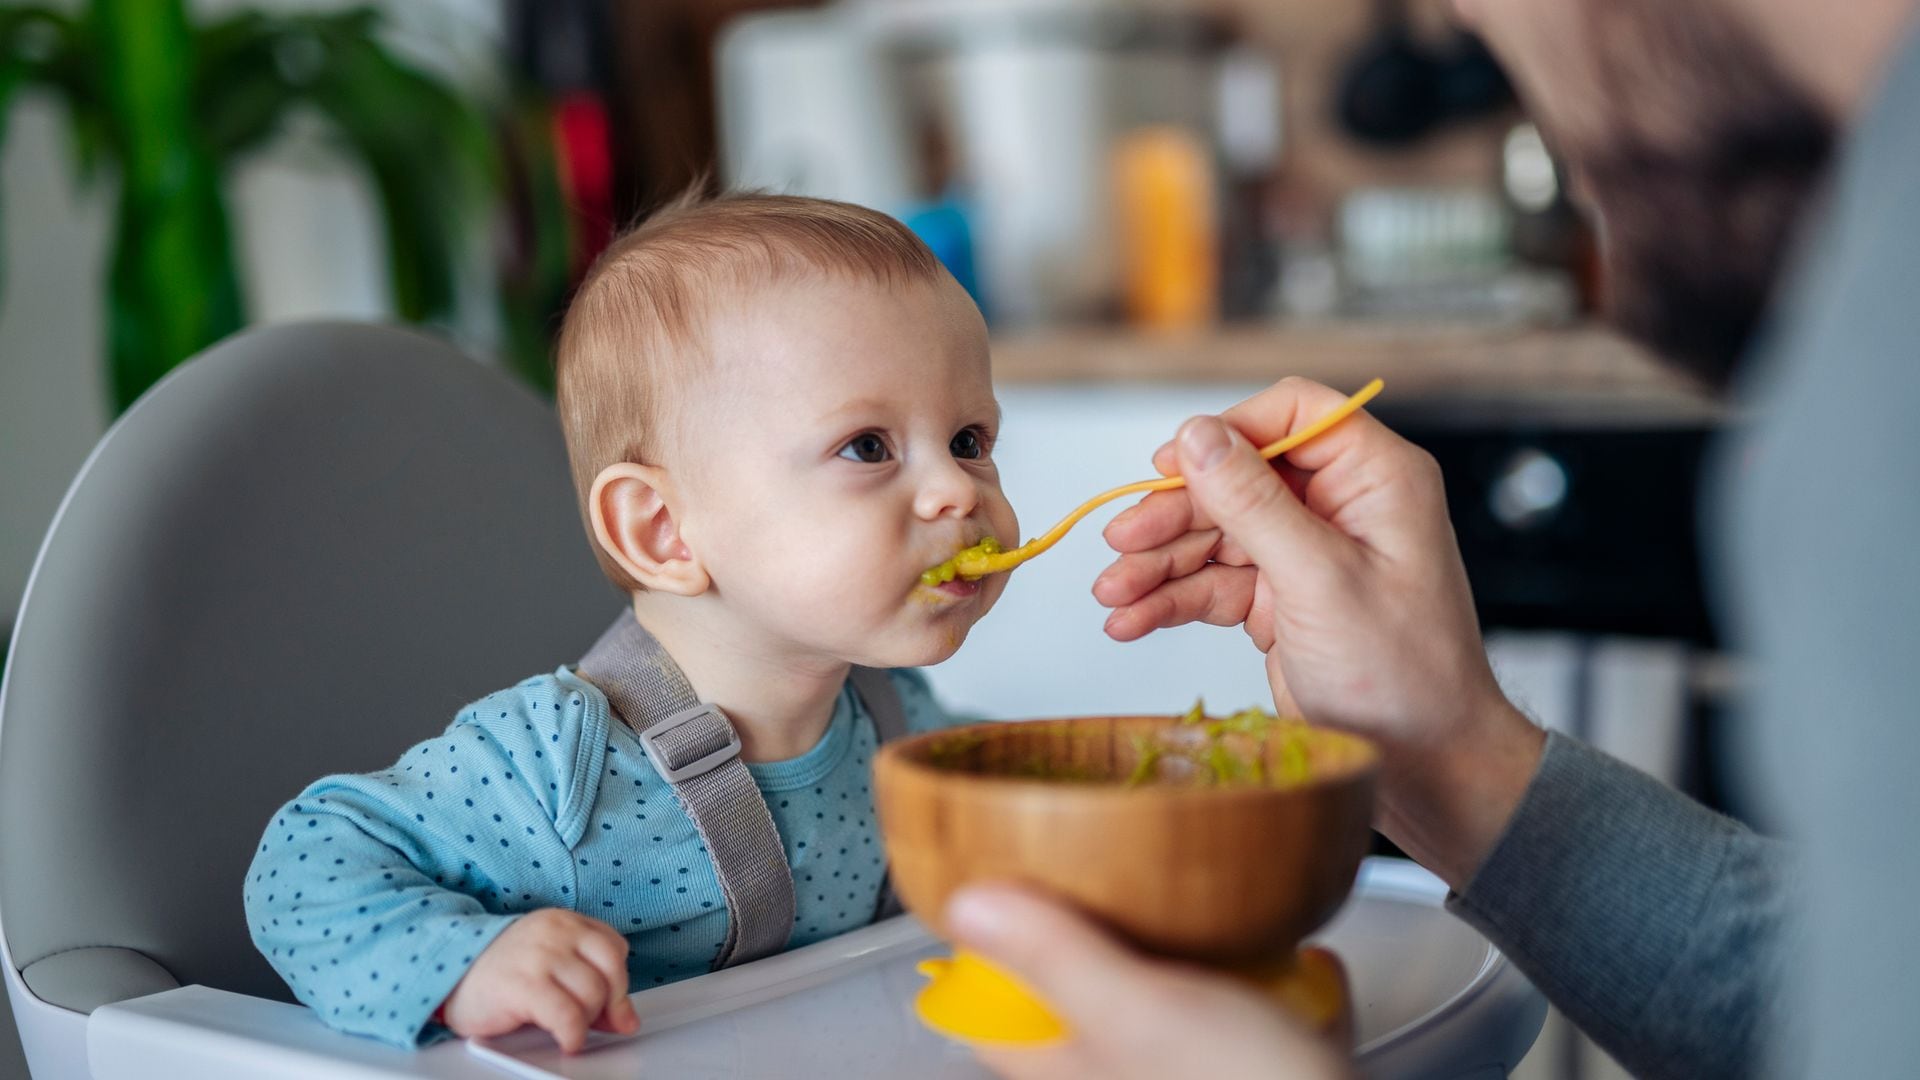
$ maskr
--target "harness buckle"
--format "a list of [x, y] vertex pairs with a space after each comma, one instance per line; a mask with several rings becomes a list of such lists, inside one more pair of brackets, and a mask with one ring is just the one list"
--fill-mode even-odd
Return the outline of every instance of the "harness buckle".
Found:
[[[719, 706], [703, 703], [680, 711], [649, 727], [638, 736], [658, 772], [671, 784], [677, 785], [686, 780], [704, 775], [739, 757], [742, 747], [738, 734]], [[701, 723], [710, 719], [718, 726], [703, 724], [702, 730], [708, 737], [703, 739], [693, 732], [683, 732], [679, 738], [662, 741], [662, 737], [690, 724]], [[723, 731], [725, 742], [720, 744], [717, 737]]]

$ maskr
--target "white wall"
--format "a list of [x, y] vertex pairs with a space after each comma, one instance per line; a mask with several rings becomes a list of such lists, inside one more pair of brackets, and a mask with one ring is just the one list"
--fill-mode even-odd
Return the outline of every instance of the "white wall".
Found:
[[100, 308], [103, 247], [112, 192], [108, 184], [86, 195], [74, 192], [63, 114], [46, 100], [18, 100], [10, 113], [5, 152], [0, 161], [0, 341], [0, 624], [10, 623], [40, 538], [72, 475], [104, 428], [106, 407]]

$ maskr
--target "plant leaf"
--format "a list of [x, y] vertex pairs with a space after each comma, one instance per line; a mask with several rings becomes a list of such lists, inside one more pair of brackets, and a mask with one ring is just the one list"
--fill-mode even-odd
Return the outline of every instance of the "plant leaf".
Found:
[[511, 115], [511, 123], [503, 133], [509, 165], [506, 171], [509, 217], [501, 279], [501, 298], [506, 362], [531, 384], [551, 397], [555, 388], [552, 344], [558, 319], [564, 308], [571, 286], [574, 240], [552, 141], [547, 108], [529, 90], [519, 95], [524, 104]]
[[372, 179], [385, 222], [390, 278], [396, 312], [412, 322], [443, 318], [452, 313], [457, 279], [455, 260], [463, 250], [464, 227], [481, 194], [494, 190], [499, 170], [481, 114], [445, 85], [401, 62], [378, 41], [371, 22], [328, 26], [323, 34], [326, 56], [305, 95], [333, 124]]
[[194, 42], [182, 0], [92, 0], [90, 15], [104, 114], [121, 169], [121, 193], [108, 281], [108, 332], [111, 393], [118, 413], [175, 365], [242, 325], [243, 305], [216, 165], [195, 122], [190, 83], [181, 73], [193, 71]]
[[196, 31], [197, 59], [193, 88], [194, 109], [210, 152], [223, 163], [263, 142], [274, 133], [296, 93], [283, 75], [278, 55], [286, 45], [286, 27], [250, 10], [215, 22]]

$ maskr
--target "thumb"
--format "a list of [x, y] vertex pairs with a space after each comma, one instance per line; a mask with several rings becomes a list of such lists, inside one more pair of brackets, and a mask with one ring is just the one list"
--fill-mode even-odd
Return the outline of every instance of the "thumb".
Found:
[[1069, 1021], [1111, 1009], [1127, 990], [1142, 984], [1151, 967], [1079, 915], [1027, 891], [1008, 885], [973, 886], [956, 893], [946, 911], [948, 927], [960, 945], [974, 950], [1020, 979]]
[[639, 1029], [639, 1018], [630, 998], [624, 994], [619, 994], [609, 1001], [601, 1017], [605, 1025], [605, 1030], [623, 1034], [631, 1034]]
[[1181, 475], [1196, 506], [1276, 582], [1285, 579], [1281, 571], [1298, 567], [1304, 561], [1329, 560], [1337, 555], [1336, 534], [1297, 499], [1276, 470], [1246, 440], [1216, 416], [1198, 416], [1181, 427], [1174, 444]]

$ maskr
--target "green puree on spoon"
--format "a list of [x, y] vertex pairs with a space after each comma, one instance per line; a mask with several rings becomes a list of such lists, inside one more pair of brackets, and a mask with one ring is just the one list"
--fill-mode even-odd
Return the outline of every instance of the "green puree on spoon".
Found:
[[[924, 571], [920, 578], [922, 584], [931, 588], [957, 579], [976, 580], [990, 574], [1006, 572], [1049, 549], [1077, 523], [1105, 503], [1130, 494], [1170, 490], [1186, 486], [1184, 477], [1172, 476], [1120, 486], [1103, 493], [1084, 503], [1046, 533], [1010, 551], [1004, 550], [998, 538], [988, 537], [958, 552], [950, 559]], [[1309, 425], [1260, 449], [1260, 455], [1269, 460], [1321, 435], [1361, 408], [1384, 388], [1383, 380], [1376, 378], [1335, 408]]]

